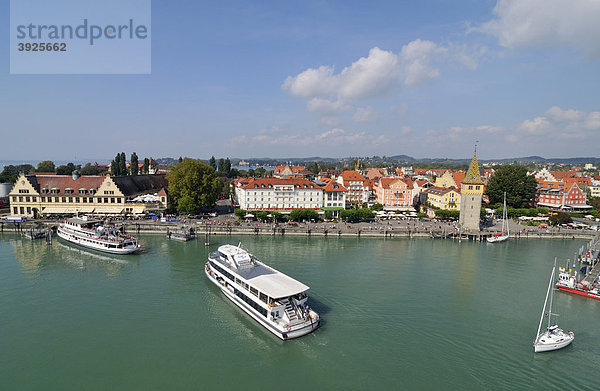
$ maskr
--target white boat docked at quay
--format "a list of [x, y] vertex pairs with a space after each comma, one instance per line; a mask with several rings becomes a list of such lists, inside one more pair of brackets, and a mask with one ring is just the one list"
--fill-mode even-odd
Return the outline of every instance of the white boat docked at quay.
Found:
[[290, 277], [264, 264], [242, 247], [229, 245], [221, 245], [217, 251], [210, 253], [205, 268], [206, 276], [233, 302], [259, 323], [275, 335], [284, 340], [300, 337], [313, 331], [319, 327], [320, 323], [319, 315], [313, 310], [308, 307], [306, 292], [309, 287]]
[[102, 221], [88, 219], [87, 216], [69, 218], [59, 225], [57, 232], [59, 237], [69, 242], [88, 248], [108, 253], [117, 254], [129, 254], [139, 250], [140, 246], [136, 238], [129, 235], [124, 235], [118, 231], [115, 227], [102, 225]]

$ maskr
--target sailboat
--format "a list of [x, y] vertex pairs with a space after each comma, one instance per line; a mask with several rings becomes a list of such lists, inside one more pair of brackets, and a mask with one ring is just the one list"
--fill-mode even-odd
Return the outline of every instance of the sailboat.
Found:
[[[540, 352], [556, 350], [563, 348], [570, 344], [574, 339], [574, 333], [570, 331], [566, 333], [556, 325], [551, 325], [551, 319], [553, 315], [558, 317], [558, 314], [552, 314], [553, 291], [552, 287], [554, 279], [556, 267], [556, 259], [553, 267], [543, 308], [534, 344], [534, 348], [535, 352]], [[546, 305], [547, 305], [549, 295], [550, 297], [550, 301], [547, 313], [548, 319], [548, 325], [545, 331], [540, 333], [543, 321], [546, 314]]]
[[503, 212], [502, 223], [502, 231], [491, 236], [486, 239], [488, 242], [493, 243], [505, 241], [509, 239], [510, 234], [508, 221], [507, 216], [506, 195], [505, 191], [504, 196]]

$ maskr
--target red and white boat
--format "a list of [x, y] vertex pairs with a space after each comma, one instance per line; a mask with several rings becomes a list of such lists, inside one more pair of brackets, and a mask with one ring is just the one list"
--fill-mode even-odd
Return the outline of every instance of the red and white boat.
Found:
[[591, 285], [584, 279], [577, 281], [577, 272], [569, 270], [568, 272], [565, 268], [559, 267], [559, 276], [555, 286], [559, 289], [567, 292], [597, 299], [600, 299], [600, 288], [597, 283]]

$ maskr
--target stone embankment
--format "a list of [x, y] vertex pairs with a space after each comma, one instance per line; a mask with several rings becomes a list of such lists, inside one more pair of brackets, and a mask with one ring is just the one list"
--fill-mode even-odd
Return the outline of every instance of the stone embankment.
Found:
[[[194, 228], [197, 237], [209, 237], [213, 235], [247, 235], [296, 236], [347, 237], [411, 238], [425, 238], [464, 239], [482, 241], [494, 231], [483, 231], [478, 234], [463, 235], [459, 238], [452, 226], [420, 226], [416, 224], [410, 225], [362, 224], [303, 224], [297, 225], [285, 224], [273, 225], [253, 223], [247, 224], [223, 223], [189, 222], [163, 223], [144, 220], [142, 221], [117, 221], [112, 223], [118, 227], [122, 227], [126, 233], [134, 235], [141, 234], [158, 234], [166, 236], [168, 231], [175, 231], [179, 229], [185, 224]], [[591, 230], [551, 229], [524, 229], [511, 231], [511, 237], [517, 239], [531, 238], [536, 239], [591, 239], [597, 236], [597, 232]], [[30, 221], [25, 223], [0, 222], [0, 232], [23, 232], [40, 229], [44, 227], [54, 228], [58, 225], [57, 221]]]

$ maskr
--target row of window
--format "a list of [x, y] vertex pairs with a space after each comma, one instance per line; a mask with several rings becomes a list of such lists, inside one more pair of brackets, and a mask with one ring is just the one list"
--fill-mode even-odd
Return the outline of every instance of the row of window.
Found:
[[238, 289], [234, 288], [234, 292], [236, 296], [237, 296], [244, 301], [249, 305], [259, 312], [265, 317], [267, 317], [267, 310], [251, 299]]
[[[250, 291], [254, 295], [260, 298], [264, 303], [268, 303], [268, 296], [262, 293], [259, 294], [257, 289], [240, 280], [236, 278], [230, 273], [212, 261], [209, 261], [211, 266], [229, 279], [231, 282], [235, 282], [239, 285]], [[262, 313], [266, 318], [267, 314], [267, 311], [253, 300], [248, 297], [242, 292], [235, 288], [235, 294], [246, 302], [258, 311]]]
[[[79, 203], [93, 203], [95, 198], [98, 203], [122, 203], [123, 198], [107, 197], [103, 198], [99, 197], [98, 198], [88, 197], [47, 197], [43, 196], [39, 198], [43, 204], [46, 202], [50, 203], [54, 202], [55, 203], [74, 203], [72, 202]], [[13, 202], [32, 202], [37, 202], [37, 197], [33, 196], [34, 197], [13, 196]]]
[[[60, 194], [60, 189], [58, 188], [54, 188], [50, 189], [46, 188], [42, 188], [41, 190], [41, 194]], [[86, 189], [82, 188], [78, 190], [78, 194], [83, 195], [89, 194], [93, 195], [96, 193], [96, 189]], [[65, 194], [74, 194], [74, 189], [70, 188], [67, 188], [63, 190]]]

